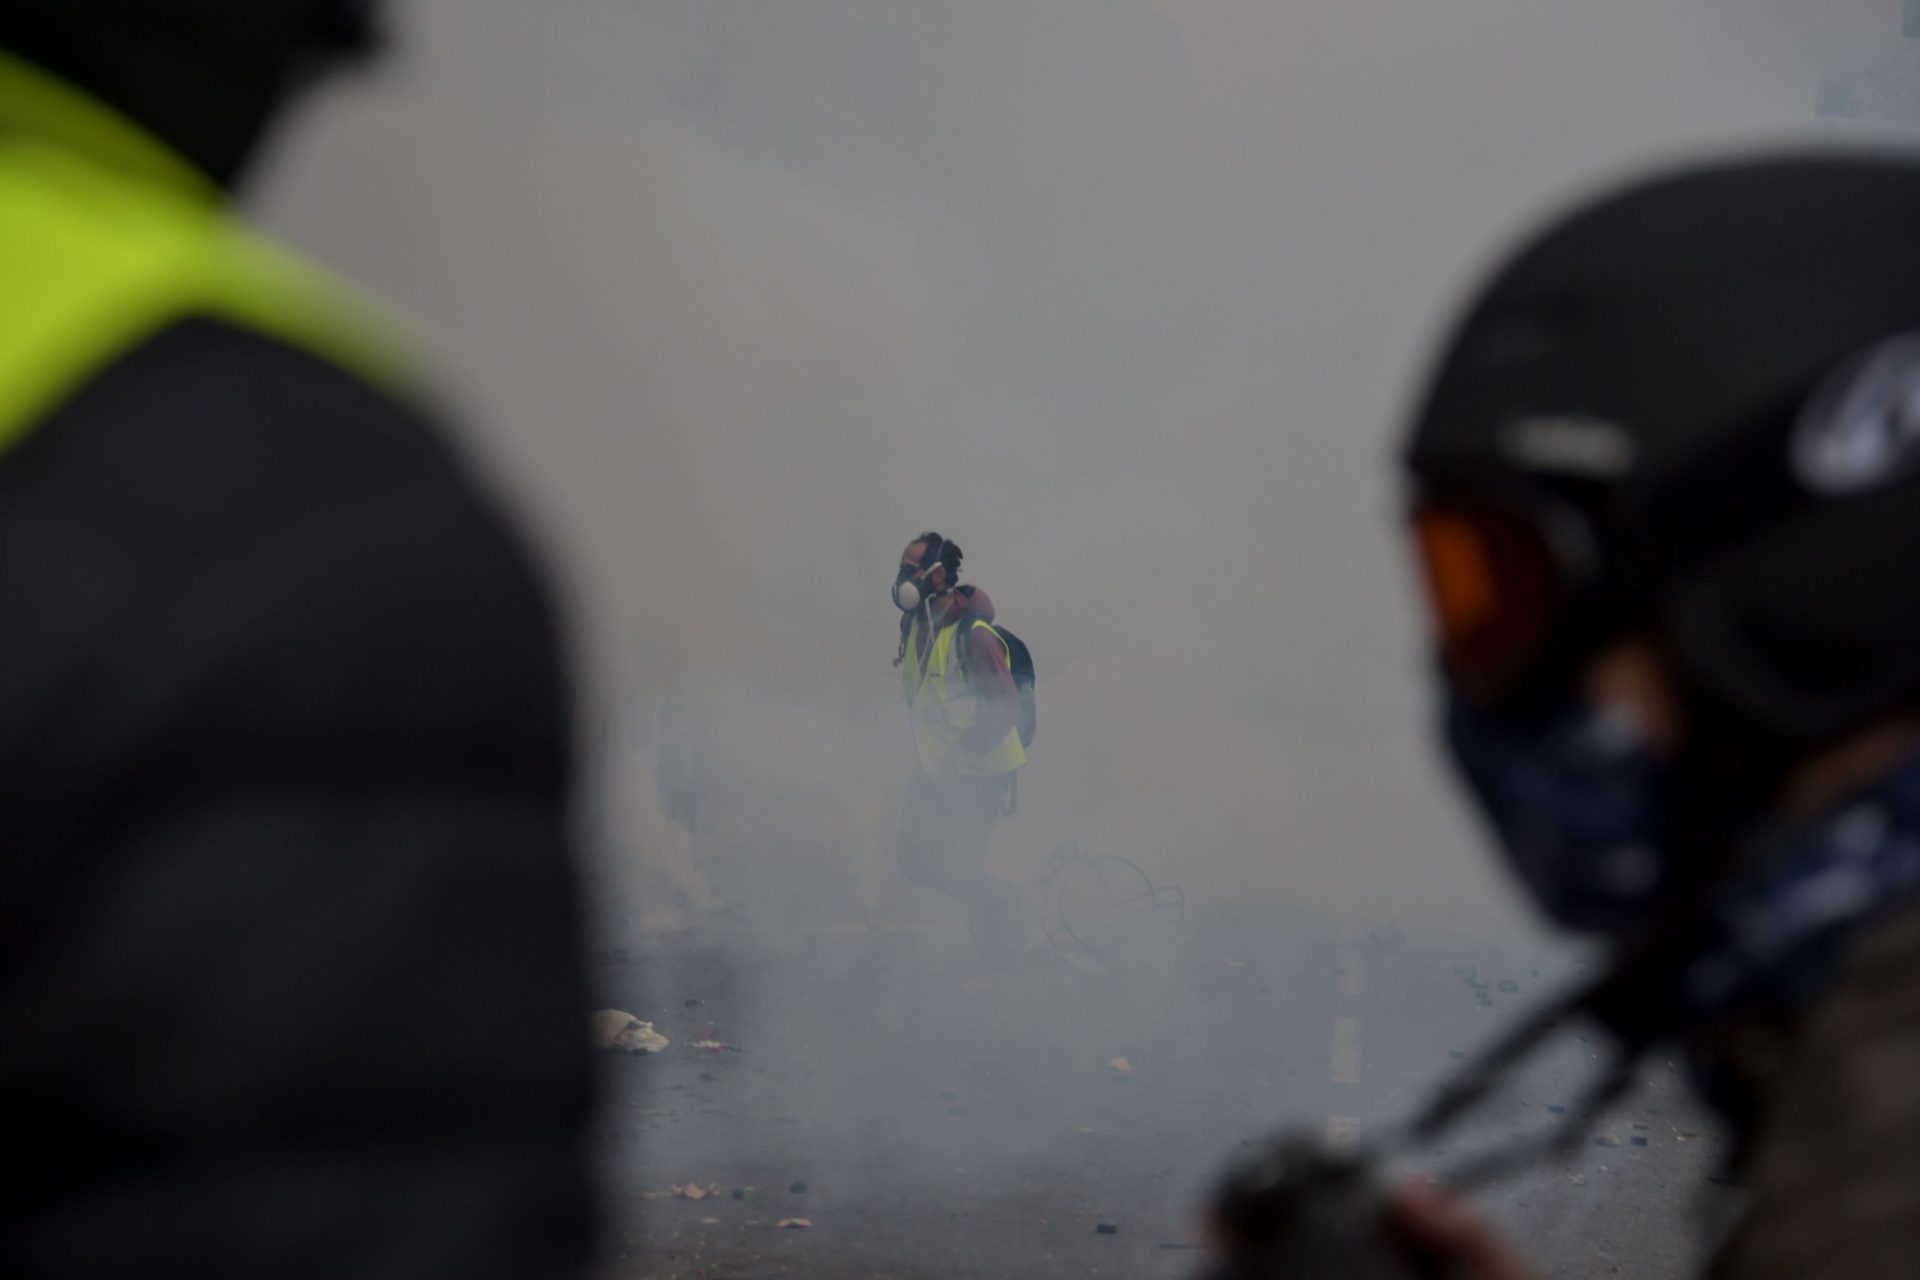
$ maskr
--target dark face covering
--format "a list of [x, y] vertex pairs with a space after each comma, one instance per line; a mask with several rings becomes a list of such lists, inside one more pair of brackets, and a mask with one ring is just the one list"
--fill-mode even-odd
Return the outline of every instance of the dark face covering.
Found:
[[341, 62], [369, 53], [375, 44], [377, 2], [370, 0], [12, 0], [0, 5], [0, 46], [71, 82], [136, 121], [222, 185], [231, 187], [241, 179], [271, 125], [290, 98]]

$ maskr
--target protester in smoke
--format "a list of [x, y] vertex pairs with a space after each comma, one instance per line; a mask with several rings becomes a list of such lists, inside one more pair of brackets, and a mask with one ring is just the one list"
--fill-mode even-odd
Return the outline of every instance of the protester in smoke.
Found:
[[1016, 950], [1013, 890], [986, 870], [994, 821], [1010, 806], [1017, 772], [1027, 761], [1021, 726], [1021, 695], [1015, 681], [1010, 646], [993, 624], [997, 614], [985, 591], [959, 582], [962, 548], [935, 532], [927, 532], [908, 545], [902, 556], [891, 597], [902, 614], [896, 663], [902, 670], [918, 767], [908, 789], [898, 848], [901, 870], [912, 882], [938, 889], [959, 900], [975, 943], [990, 963], [1007, 964]]
[[[1414, 527], [1434, 605], [1446, 744], [1508, 862], [1552, 919], [1610, 942], [1613, 969], [1574, 1005], [1610, 1029], [1627, 1064], [1657, 1043], [1684, 1045], [1705, 1094], [1728, 1116], [1751, 1201], [1715, 1275], [1880, 1280], [1920, 1275], [1920, 814], [1920, 592], [1908, 553], [1920, 532], [1920, 167], [1890, 159], [1805, 157], [1708, 167], [1649, 182], [1578, 211], [1513, 257], [1467, 312], [1419, 412], [1408, 456]], [[1399, 1202], [1398, 1225], [1442, 1275], [1502, 1279], [1521, 1273], [1514, 1257], [1446, 1195], [1420, 1192]]]
[[9, 1181], [0, 1214], [0, 1273], [10, 1277], [558, 1277], [586, 1274], [591, 1231], [585, 1003], [567, 845], [569, 695], [543, 583], [490, 502], [441, 440], [418, 380], [343, 292], [245, 230], [230, 197], [294, 89], [368, 49], [374, 15], [367, 0], [5, 0], [0, 9], [0, 446], [1, 758], [9, 781], [0, 804], [0, 1080]]

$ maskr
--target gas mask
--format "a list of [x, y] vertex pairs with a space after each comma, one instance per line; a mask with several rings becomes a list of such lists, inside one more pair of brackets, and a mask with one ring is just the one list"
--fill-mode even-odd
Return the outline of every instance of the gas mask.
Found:
[[941, 565], [940, 555], [945, 549], [944, 545], [937, 550], [929, 549], [920, 566], [902, 565], [891, 593], [894, 604], [904, 613], [912, 613], [937, 594], [926, 581], [929, 575]]

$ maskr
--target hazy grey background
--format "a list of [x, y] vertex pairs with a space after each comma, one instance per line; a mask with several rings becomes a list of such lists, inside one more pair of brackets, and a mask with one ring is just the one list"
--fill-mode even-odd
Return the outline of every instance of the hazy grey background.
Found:
[[[400, 4], [402, 53], [361, 93], [312, 113], [263, 193], [277, 228], [410, 311], [474, 426], [474, 444], [564, 568], [588, 669], [594, 741], [613, 744], [618, 873], [600, 912], [681, 924], [754, 882], [704, 883], [699, 857], [763, 857], [769, 884], [813, 886], [819, 921], [913, 909], [891, 871], [886, 839], [906, 776], [886, 590], [900, 545], [925, 526], [948, 533], [1042, 664], [1042, 737], [995, 855], [1008, 875], [1027, 874], [1061, 837], [1134, 858], [1199, 898], [1302, 902], [1334, 915], [1502, 934], [1526, 929], [1428, 752], [1415, 611], [1394, 526], [1390, 449], [1429, 344], [1477, 268], [1518, 229], [1573, 192], [1662, 156], [1822, 129], [1816, 114], [1898, 114], [1912, 59], [1895, 0], [417, 0]], [[693, 752], [705, 783], [697, 840], [655, 794], [659, 758]]]

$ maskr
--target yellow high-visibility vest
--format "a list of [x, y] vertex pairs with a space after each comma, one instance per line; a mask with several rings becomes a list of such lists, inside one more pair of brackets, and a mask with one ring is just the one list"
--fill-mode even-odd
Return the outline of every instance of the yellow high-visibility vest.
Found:
[[178, 322], [201, 317], [224, 322], [300, 348], [384, 390], [399, 391], [408, 380], [391, 337], [367, 309], [321, 273], [245, 228], [216, 184], [139, 126], [60, 79], [0, 51], [0, 453], [12, 448], [114, 360]]
[[993, 777], [1013, 773], [1028, 761], [1017, 729], [1011, 730], [995, 749], [985, 753], [962, 750], [959, 739], [977, 722], [980, 698], [969, 688], [960, 666], [957, 639], [962, 625], [992, 631], [991, 625], [978, 619], [950, 624], [935, 632], [924, 661], [919, 657], [919, 619], [911, 623], [903, 667], [903, 678], [920, 768], [930, 775], [953, 774], [964, 777]]

